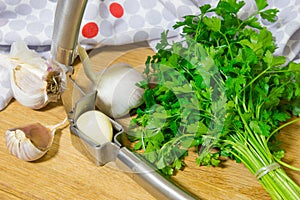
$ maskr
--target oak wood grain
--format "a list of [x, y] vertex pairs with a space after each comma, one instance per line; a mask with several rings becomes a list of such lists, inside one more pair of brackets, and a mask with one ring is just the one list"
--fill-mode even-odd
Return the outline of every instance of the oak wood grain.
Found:
[[[96, 166], [88, 159], [74, 148], [71, 141], [71, 134], [68, 126], [64, 127], [56, 132], [53, 145], [47, 154], [38, 161], [31, 162], [27, 162], [20, 160], [9, 154], [6, 148], [4, 137], [7, 129], [26, 125], [32, 123], [39, 122], [44, 125], [52, 125], [61, 122], [66, 116], [64, 108], [61, 102], [51, 103], [46, 107], [40, 110], [32, 110], [21, 105], [17, 102], [13, 100], [6, 109], [0, 112], [0, 132], [1, 136], [0, 143], [0, 199], [8, 200], [21, 199], [29, 200], [54, 199], [154, 199], [151, 195], [124, 173], [110, 164], [102, 167]], [[253, 175], [243, 165], [227, 159], [220, 167], [210, 167], [202, 166], [200, 167], [195, 164], [196, 154], [190, 151], [186, 161], [187, 165], [184, 170], [177, 173], [172, 179], [177, 183], [202, 199], [218, 200], [223, 199], [250, 200], [254, 199], [267, 200], [271, 198], [265, 191]], [[114, 63], [123, 62], [127, 62], [141, 70], [148, 55], [152, 55], [153, 51], [144, 43], [140, 43], [116, 47], [104, 47], [94, 50], [89, 53], [95, 70], [100, 70]], [[300, 145], [300, 122], [287, 127], [281, 131], [280, 137], [283, 141], [282, 147], [286, 149], [286, 154], [285, 161], [295, 166], [300, 167], [300, 160], [298, 156]], [[287, 169], [286, 172], [300, 185], [300, 173]], [[81, 65], [79, 61], [75, 66], [75, 70], [81, 70]], [[129, 119], [124, 119], [119, 122], [126, 124]]]

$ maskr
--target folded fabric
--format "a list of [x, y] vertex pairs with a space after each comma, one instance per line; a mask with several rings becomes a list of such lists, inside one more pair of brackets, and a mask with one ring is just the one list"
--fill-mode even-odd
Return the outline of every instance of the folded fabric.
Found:
[[[171, 29], [174, 22], [184, 15], [198, 12], [198, 8], [196, 4], [189, 0], [177, 0], [173, 1], [157, 0], [122, 0], [116, 1], [108, 0], [104, 1], [96, 0], [88, 0], [83, 19], [81, 29], [79, 36], [79, 40], [81, 44], [93, 48], [105, 45], [116, 45], [136, 42], [155, 39], [159, 39], [161, 32], [167, 29]], [[10, 1], [0, 0], [0, 47], [2, 51], [8, 51], [11, 43], [21, 37], [30, 47], [40, 51], [49, 51], [51, 43], [52, 32], [56, 5], [56, 0], [12, 0]], [[170, 30], [170, 37], [178, 34]]]
[[0, 56], [1, 61], [0, 64], [0, 111], [6, 107], [13, 97], [12, 92], [11, 85], [10, 87], [9, 69], [11, 65], [10, 66], [10, 62], [8, 58], [3, 56], [4, 57]]
[[[161, 32], [166, 30], [170, 30], [169, 36], [174, 37], [179, 35], [178, 31], [173, 30], [172, 26], [185, 15], [199, 13], [199, 6], [208, 3], [214, 5], [219, 1], [211, 0], [120, 0], [119, 1], [109, 0], [102, 1], [98, 0], [88, 0], [81, 27], [79, 38], [80, 43], [88, 48], [94, 48], [106, 45], [118, 45], [142, 41], [152, 41], [159, 40]], [[23, 39], [29, 46], [39, 52], [46, 52], [50, 50], [55, 10], [56, 8], [56, 0], [0, 0], [0, 50], [3, 52], [8, 52], [11, 44], [19, 38]], [[278, 45], [276, 53], [287, 56], [291, 60], [295, 58], [298, 54], [300, 49], [300, 0], [288, 0], [282, 1], [268, 0], [269, 8], [275, 7], [280, 10], [277, 22], [271, 24], [263, 20], [261, 22], [268, 27], [275, 37]], [[246, 4], [242, 9], [241, 16], [249, 15], [255, 11], [255, 0], [245, 0]]]
[[[89, 49], [110, 45], [119, 45], [143, 41], [148, 41], [150, 46], [154, 48], [156, 43], [160, 40], [161, 33], [166, 30], [169, 30], [169, 36], [174, 38], [179, 37], [179, 30], [175, 30], [171, 27], [185, 15], [199, 14], [199, 6], [210, 3], [213, 7], [219, 1], [211, 0], [121, 0], [117, 1], [111, 0], [88, 0], [81, 25], [79, 36], [79, 43]], [[5, 53], [9, 52], [11, 44], [19, 39], [23, 40], [32, 49], [46, 56], [49, 56], [51, 45], [54, 17], [57, 0], [0, 0], [0, 52]], [[278, 47], [276, 54], [285, 56], [290, 60], [298, 59], [298, 55], [300, 50], [300, 0], [287, 0], [283, 1], [269, 0], [269, 4], [268, 8], [279, 8], [278, 19], [275, 23], [270, 23], [264, 20], [260, 20], [274, 35]], [[239, 14], [241, 18], [248, 16], [256, 10], [255, 0], [245, 0], [246, 4]], [[8, 80], [1, 79], [0, 84], [0, 91], [9, 91], [9, 87]], [[0, 101], [0, 105], [5, 106], [9, 98], [4, 98], [1, 92]], [[0, 68], [1, 72], [1, 76], [5, 77], [5, 72], [4, 68]]]

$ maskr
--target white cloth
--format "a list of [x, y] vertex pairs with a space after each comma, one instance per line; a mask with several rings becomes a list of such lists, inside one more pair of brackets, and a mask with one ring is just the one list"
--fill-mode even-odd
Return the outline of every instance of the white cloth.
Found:
[[10, 85], [10, 78], [9, 73], [10, 63], [9, 59], [4, 57], [0, 57], [1, 61], [0, 68], [0, 111], [6, 107], [11, 100], [12, 98], [12, 91]]
[[[148, 41], [152, 48], [159, 41], [161, 32], [169, 29], [169, 37], [175, 37], [179, 35], [178, 30], [173, 30], [172, 26], [185, 15], [199, 13], [199, 5], [208, 4], [215, 5], [219, 1], [211, 0], [121, 0], [117, 1], [111, 0], [88, 0], [79, 35], [79, 42], [88, 48], [94, 48], [107, 45], [119, 45], [143, 41]], [[54, 16], [56, 5], [56, 0], [0, 0], [0, 52], [5, 53], [9, 52], [11, 44], [18, 39], [23, 39], [30, 48], [42, 53], [49, 53], [51, 44]], [[278, 48], [275, 54], [287, 56], [288, 60], [297, 60], [300, 49], [300, 0], [269, 0], [269, 9], [274, 7], [280, 10], [277, 21], [271, 24], [263, 20], [261, 21], [274, 35]], [[248, 15], [254, 12], [255, 8], [255, 0], [245, 0], [246, 4], [241, 11], [240, 16]], [[3, 108], [10, 101], [9, 92], [0, 93], [0, 104]], [[7, 80], [1, 78], [0, 85], [0, 91], [5, 91], [9, 89]], [[5, 76], [5, 72], [0, 68], [0, 76]], [[7, 97], [2, 96], [5, 93]]]

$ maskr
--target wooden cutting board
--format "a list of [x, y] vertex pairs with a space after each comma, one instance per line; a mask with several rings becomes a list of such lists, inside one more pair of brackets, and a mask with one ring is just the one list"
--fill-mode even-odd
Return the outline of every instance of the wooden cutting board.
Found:
[[[19, 199], [37, 200], [46, 199], [82, 199], [86, 200], [99, 199], [154, 199], [151, 195], [124, 173], [116, 168], [111, 164], [101, 167], [95, 165], [83, 155], [74, 148], [71, 141], [71, 135], [68, 126], [57, 131], [54, 140], [54, 144], [47, 154], [39, 160], [34, 162], [25, 162], [16, 158], [8, 153], [6, 147], [4, 139], [6, 130], [12, 128], [32, 123], [39, 122], [44, 125], [52, 125], [61, 122], [66, 116], [64, 108], [61, 102], [53, 103], [40, 110], [32, 110], [24, 107], [15, 101], [12, 101], [6, 109], [0, 112], [0, 134], [2, 138], [0, 141], [0, 199], [8, 200]], [[219, 199], [238, 200], [250, 200], [255, 199], [266, 200], [271, 199], [256, 179], [242, 164], [238, 164], [230, 160], [225, 160], [223, 164], [219, 167], [196, 166], [195, 161], [197, 155], [191, 151], [189, 155], [186, 159], [187, 166], [184, 170], [177, 173], [172, 179], [177, 183], [202, 199], [219, 200]], [[143, 68], [146, 59], [148, 55], [152, 55], [153, 51], [144, 43], [140, 43], [115, 47], [104, 47], [90, 52], [90, 56], [95, 70], [99, 70], [114, 63], [121, 62], [127, 62], [139, 69]], [[280, 134], [283, 141], [282, 145], [286, 150], [286, 156], [284, 160], [288, 163], [300, 168], [300, 160], [298, 156], [300, 145], [300, 122], [285, 128]], [[300, 173], [286, 169], [286, 172], [300, 185]], [[74, 66], [76, 70], [81, 70], [81, 64], [78, 63]]]

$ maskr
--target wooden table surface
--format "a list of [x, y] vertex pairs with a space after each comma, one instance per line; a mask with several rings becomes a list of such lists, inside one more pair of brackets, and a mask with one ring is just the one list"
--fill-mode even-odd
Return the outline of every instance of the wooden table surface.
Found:
[[[51, 125], [61, 122], [66, 116], [62, 103], [51, 103], [46, 107], [40, 110], [33, 110], [26, 108], [13, 100], [6, 109], [0, 112], [0, 131], [1, 135], [0, 144], [0, 199], [10, 200], [17, 199], [45, 199], [49, 200], [56, 199], [131, 199], [154, 199], [151, 195], [124, 173], [109, 165], [101, 167], [95, 165], [72, 146], [71, 134], [68, 126], [57, 131], [55, 136], [53, 145], [46, 155], [37, 161], [31, 162], [26, 162], [18, 159], [8, 153], [5, 143], [5, 132], [7, 129], [21, 126], [32, 123], [39, 122], [44, 125]], [[226, 199], [230, 200], [237, 199], [255, 199], [266, 200], [270, 198], [253, 175], [241, 164], [238, 164], [233, 161], [227, 160], [219, 167], [196, 166], [195, 161], [196, 155], [191, 151], [189, 155], [186, 159], [187, 166], [184, 170], [177, 173], [173, 178], [173, 180], [202, 199]], [[97, 50], [93, 50], [90, 54], [92, 62], [96, 66], [102, 68], [110, 65], [116, 62], [127, 62], [137, 68], [142, 69], [147, 56], [154, 53], [144, 42], [139, 44], [127, 45], [120, 47], [104, 47]], [[300, 123], [296, 123], [286, 128], [279, 134], [283, 141], [282, 145], [286, 150], [286, 156], [284, 160], [288, 163], [300, 168], [300, 160], [298, 156], [300, 145]], [[300, 173], [286, 169], [286, 172], [300, 185]], [[82, 64], [78, 63], [74, 69], [80, 69]]]

